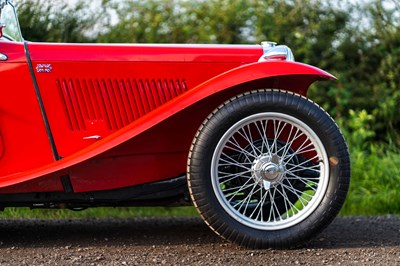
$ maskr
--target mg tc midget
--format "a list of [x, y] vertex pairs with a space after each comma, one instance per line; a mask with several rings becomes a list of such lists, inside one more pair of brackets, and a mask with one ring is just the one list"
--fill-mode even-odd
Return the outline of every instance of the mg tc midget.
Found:
[[77, 209], [104, 206], [174, 206], [193, 204], [206, 224], [221, 237], [244, 247], [253, 248], [286, 248], [296, 246], [316, 235], [335, 218], [345, 199], [350, 181], [350, 164], [347, 146], [340, 130], [331, 117], [319, 106], [307, 97], [308, 88], [314, 81], [336, 79], [332, 75], [315, 67], [295, 62], [292, 52], [287, 46], [266, 42], [259, 45], [232, 45], [80, 44], [38, 43], [25, 41], [21, 34], [14, 6], [11, 0], [0, 0], [0, 207], [62, 208]]

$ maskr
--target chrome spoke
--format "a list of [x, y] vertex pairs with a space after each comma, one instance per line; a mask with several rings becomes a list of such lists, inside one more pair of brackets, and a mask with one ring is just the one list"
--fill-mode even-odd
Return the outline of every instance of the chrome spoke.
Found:
[[[272, 196], [272, 200], [273, 199], [271, 203], [271, 207], [275, 210], [276, 210], [276, 214], [280, 216], [279, 213], [279, 211], [277, 205], [275, 201], [276, 197], [275, 194], [276, 196], [276, 190], [275, 188]], [[278, 218], [274, 215], [274, 221], [276, 221], [280, 219], [276, 219]]]
[[302, 166], [294, 166], [290, 168], [286, 168], [287, 173], [293, 174], [294, 175], [298, 175], [300, 171], [301, 172], [306, 171], [311, 172], [316, 175], [320, 175], [321, 170], [320, 168], [322, 167], [312, 166], [308, 167]]
[[272, 193], [269, 193], [271, 205], [269, 214], [268, 221], [271, 221], [271, 219], [274, 215], [273, 201], [273, 197]]
[[[278, 154], [279, 151], [278, 150], [277, 142], [280, 138], [281, 134], [284, 130], [287, 124], [287, 123], [280, 121], [278, 123], [277, 130], [274, 135], [275, 147], [276, 151], [275, 149], [275, 154]], [[281, 123], [283, 123], [283, 126], [279, 130]]]
[[259, 186], [258, 188], [255, 192], [254, 189], [251, 190], [249, 194], [249, 197], [248, 197], [246, 206], [243, 212], [241, 213], [245, 214], [247, 211], [247, 209], [252, 198], [252, 196], [260, 191], [262, 191], [262, 190]]
[[266, 146], [268, 151], [268, 155], [272, 157], [271, 147], [269, 145], [268, 139], [266, 135], [266, 134], [268, 127], [268, 121], [270, 120], [265, 120], [265, 127], [266, 128], [262, 127], [263, 133], [263, 143], [265, 140], [266, 144], [265, 144]]
[[236, 210], [240, 211], [241, 207], [242, 208], [244, 204], [245, 203], [250, 201], [253, 194], [254, 189], [259, 186], [256, 185], [258, 184], [254, 184], [251, 189], [251, 190], [245, 198], [237, 203], [238, 204], [233, 205], [234, 208], [240, 204], [240, 207]]
[[[222, 185], [237, 178], [238, 177], [243, 177], [242, 173], [234, 173], [236, 174], [232, 174], [232, 177], [231, 175], [228, 179], [221, 182], [219, 183]], [[218, 178], [220, 179], [220, 180], [225, 178], [228, 176], [222, 176]], [[248, 180], [251, 180], [251, 178], [248, 178]], [[250, 172], [250, 171], [251, 170], [247, 171]]]
[[305, 147], [303, 146], [307, 143], [308, 139], [307, 137], [307, 141], [304, 141], [300, 146], [298, 149], [288, 156], [284, 157], [283, 160], [288, 162], [293, 159], [293, 157], [298, 155], [300, 151], [304, 149], [309, 147], [310, 146], [314, 144], [310, 143], [306, 146]]
[[[284, 158], [285, 158], [287, 154], [292, 146], [294, 142], [295, 141], [300, 137], [304, 135], [304, 133], [300, 131], [301, 130], [297, 128], [296, 131], [295, 135], [291, 141], [286, 143], [286, 145], [284, 147], [285, 149], [281, 157]], [[293, 129], [293, 126], [289, 135], [288, 140], [289, 140]], [[301, 133], [298, 135], [296, 134]]]
[[[256, 155], [251, 153], [248, 151], [242, 148], [233, 135], [232, 138], [227, 142], [233, 144], [237, 149], [234, 151], [237, 151], [241, 153], [241, 154], [248, 155], [245, 157], [249, 156], [253, 158], [256, 158]], [[232, 147], [230, 147], [226, 146], [226, 147], [231, 149], [234, 150]]]
[[247, 141], [251, 148], [252, 148], [254, 156], [255, 155], [261, 154], [261, 151], [255, 146], [251, 137], [251, 131], [248, 137], [246, 130], [245, 129], [245, 128], [240, 129], [242, 130], [237, 131], [238, 134]]
[[[252, 179], [248, 179], [238, 190], [234, 193], [228, 201], [229, 202], [231, 202], [233, 199], [235, 197], [241, 192], [247, 188], [246, 186], [251, 180]], [[251, 185], [251, 186], [255, 187], [256, 185], [255, 183]]]
[[305, 181], [313, 183], [314, 185], [318, 185], [318, 182], [312, 181], [313, 180], [318, 180], [321, 178], [315, 178], [303, 177], [295, 175], [292, 176], [294, 177], [286, 177], [287, 180], [300, 180], [305, 182]]
[[265, 202], [265, 200], [269, 191], [270, 190], [266, 190], [263, 196], [263, 192], [264, 190], [261, 189], [260, 192], [260, 197], [261, 199], [257, 205], [254, 210], [249, 216], [249, 217], [253, 217], [253, 216], [258, 208], [259, 210], [257, 216], [254, 218], [257, 220], [261, 219], [262, 221], [263, 219], [263, 208], [262, 208]]
[[[310, 162], [318, 157], [319, 156], [314, 156], [316, 157], [310, 158], [310, 159], [299, 164], [287, 163], [286, 165], [292, 167], [289, 169], [294, 169], [298, 168], [302, 170], [312, 170], [316, 168], [320, 168], [320, 166], [319, 164], [315, 164], [311, 166], [302, 166], [305, 164], [309, 162]], [[249, 164], [248, 162], [247, 164]]]
[[298, 213], [300, 211], [290, 200], [283, 186], [282, 185], [281, 183], [280, 186], [281, 188], [282, 186], [282, 194], [285, 200], [285, 202], [289, 203], [290, 207], [291, 206], [289, 210], [287, 211], [291, 210], [292, 212], [292, 217], [295, 213], [294, 211], [295, 209]]
[[315, 191], [317, 190], [316, 188], [311, 186], [311, 184], [309, 184], [309, 182], [313, 183], [313, 185], [318, 185], [318, 183], [311, 181], [305, 181], [304, 178], [299, 177], [297, 178], [289, 178], [287, 179], [298, 180], [304, 184], [308, 186], [308, 188], [309, 188]]
[[240, 166], [244, 163], [239, 162], [230, 156], [229, 156], [224, 153], [221, 154], [224, 155], [224, 158], [220, 158], [220, 162], [221, 161], [225, 163], [238, 166]]
[[241, 188], [244, 189], [251, 188], [249, 187], [253, 186], [253, 184], [250, 184], [246, 185], [241, 185], [233, 187], [227, 188], [229, 189], [222, 189], [222, 190], [225, 194], [226, 192], [235, 191]]
[[[266, 150], [269, 150], [268, 140], [265, 136], [265, 130], [263, 129], [263, 125], [262, 121], [258, 121], [255, 124], [258, 134], [260, 137], [262, 141], [261, 152], [261, 154], [264, 154], [264, 146]], [[260, 122], [261, 126], [261, 130], [258, 124]]]
[[[312, 195], [308, 194], [303, 191], [297, 190], [299, 189], [294, 188], [290, 182], [288, 182], [289, 186], [283, 183], [281, 185], [293, 193], [297, 196], [298, 196], [298, 199], [305, 199], [302, 196], [303, 194], [307, 196], [312, 197]], [[306, 199], [307, 203], [309, 202]], [[302, 206], [305, 207], [305, 205]]]
[[310, 162], [318, 158], [318, 155], [315, 156], [299, 164], [295, 165], [291, 168], [288, 169], [290, 170], [295, 169], [300, 167], [305, 164]]
[[242, 169], [249, 169], [248, 165], [251, 163], [237, 163], [229, 162], [223, 159], [220, 160], [224, 162], [225, 163], [220, 163], [219, 165], [220, 167], [227, 166], [234, 166], [238, 167]]

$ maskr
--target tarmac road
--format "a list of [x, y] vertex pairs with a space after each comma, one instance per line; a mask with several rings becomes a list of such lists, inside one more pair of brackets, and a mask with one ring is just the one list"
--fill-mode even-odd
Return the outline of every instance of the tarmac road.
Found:
[[314, 265], [400, 265], [400, 216], [385, 216], [383, 217], [352, 217], [338, 218], [321, 234], [301, 248], [293, 250], [247, 250], [223, 241], [217, 236], [198, 218], [167, 218], [79, 220], [0, 220], [0, 265]]

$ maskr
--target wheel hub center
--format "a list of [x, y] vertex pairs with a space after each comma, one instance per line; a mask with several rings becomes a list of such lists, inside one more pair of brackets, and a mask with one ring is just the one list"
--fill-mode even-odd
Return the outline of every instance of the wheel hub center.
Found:
[[255, 181], [260, 185], [267, 189], [271, 186], [275, 186], [280, 183], [283, 179], [285, 175], [285, 168], [279, 161], [279, 157], [276, 155], [271, 156], [267, 155], [263, 155], [254, 160], [252, 167], [252, 176]]
[[262, 179], [267, 180], [273, 180], [277, 178], [279, 176], [280, 172], [278, 165], [277, 165], [273, 163], [266, 163], [268, 164], [264, 164], [261, 168], [261, 175]]

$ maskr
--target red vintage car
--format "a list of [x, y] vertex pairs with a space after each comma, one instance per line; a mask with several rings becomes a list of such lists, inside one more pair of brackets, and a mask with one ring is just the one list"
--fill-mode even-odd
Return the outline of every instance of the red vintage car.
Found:
[[350, 164], [347, 146], [338, 126], [324, 110], [306, 97], [309, 86], [315, 81], [334, 79], [332, 75], [317, 68], [296, 62], [290, 49], [286, 46], [266, 42], [259, 45], [160, 45], [139, 44], [128, 45], [36, 43], [23, 41], [14, 7], [10, 0], [0, 0], [0, 207], [62, 208], [77, 209], [102, 206], [193, 205], [210, 228], [225, 239], [250, 248], [284, 248], [299, 245], [327, 226], [338, 213], [346, 197], [350, 176]]

